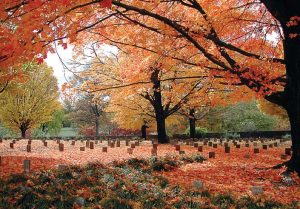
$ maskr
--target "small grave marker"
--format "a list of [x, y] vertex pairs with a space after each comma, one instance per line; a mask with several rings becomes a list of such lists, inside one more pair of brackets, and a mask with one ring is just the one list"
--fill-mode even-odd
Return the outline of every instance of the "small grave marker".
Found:
[[209, 153], [209, 158], [215, 158], [215, 152], [209, 152], [208, 155]]
[[181, 150], [179, 150], [179, 154], [183, 155], [184, 153], [185, 155], [185, 151]]
[[[131, 144], [131, 149], [134, 149], [135, 148], [135, 144], [133, 144], [135, 143]], [[129, 148], [128, 147], [128, 149], [129, 149]]]
[[202, 181], [198, 180], [197, 180], [193, 182], [193, 187], [197, 189], [203, 189], [204, 185]]
[[30, 171], [30, 160], [27, 160], [27, 159], [23, 161], [23, 165], [24, 171], [25, 173], [29, 173]]
[[152, 148], [151, 151], [151, 155], [153, 156], [157, 156], [157, 149], [156, 148]]
[[287, 160], [288, 159], [288, 155], [284, 154], [282, 154], [281, 157], [282, 160]]
[[94, 142], [90, 142], [90, 145], [89, 143], [90, 147], [88, 148], [93, 149], [94, 149]]
[[133, 148], [128, 148], [127, 150], [128, 154], [131, 154], [129, 155], [133, 154]]
[[59, 151], [63, 152], [64, 150], [64, 144], [63, 143], [59, 143]]
[[285, 154], [287, 155], [291, 155], [291, 150], [292, 152], [291, 148], [285, 148]]
[[203, 152], [203, 146], [199, 146], [198, 148], [198, 152]]
[[102, 152], [107, 152], [108, 150], [108, 148], [107, 147], [103, 147], [102, 150]]
[[175, 149], [176, 151], [180, 151], [180, 145], [178, 143], [176, 146], [175, 144]]
[[260, 186], [252, 186], [251, 189], [252, 194], [254, 195], [258, 195], [263, 194], [263, 188]]
[[263, 149], [267, 150], [268, 148], [268, 146], [267, 145], [263, 145]]
[[229, 146], [225, 146], [225, 153], [230, 153], [230, 147]]
[[31, 152], [31, 145], [29, 143], [27, 146], [27, 152]]
[[85, 147], [80, 147], [80, 151], [85, 151]]
[[255, 154], [259, 153], [259, 148], [254, 148], [254, 152]]

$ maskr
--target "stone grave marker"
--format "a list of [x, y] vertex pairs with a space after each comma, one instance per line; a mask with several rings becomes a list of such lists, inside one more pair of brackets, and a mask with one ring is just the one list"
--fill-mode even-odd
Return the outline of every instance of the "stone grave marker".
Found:
[[241, 145], [240, 144], [236, 144], [236, 148], [239, 149], [241, 148]]
[[252, 157], [248, 154], [245, 154], [244, 157], [246, 159], [250, 159]]
[[217, 144], [213, 144], [213, 148], [217, 148]]
[[287, 155], [291, 155], [291, 150], [292, 152], [291, 148], [285, 148], [285, 154]]
[[181, 155], [185, 154], [185, 151], [181, 150], [179, 150], [179, 154]]
[[59, 143], [59, 151], [63, 152], [64, 150], [64, 144], [63, 143]]
[[254, 148], [254, 152], [255, 154], [259, 153], [259, 148]]
[[27, 152], [31, 152], [31, 144], [28, 144], [27, 147]]
[[230, 147], [229, 146], [225, 146], [225, 153], [230, 153]]
[[26, 159], [23, 161], [23, 168], [25, 173], [29, 173], [30, 171], [30, 160]]
[[208, 143], [208, 146], [212, 147], [210, 146], [212, 146], [212, 142], [210, 140]]
[[74, 146], [75, 145], [75, 141], [72, 141], [71, 144], [72, 145]]
[[59, 164], [58, 166], [58, 170], [64, 170], [68, 169], [68, 166], [64, 164]]
[[137, 142], [136, 140], [135, 145], [135, 146], [139, 146], [140, 145], [138, 140]]
[[85, 147], [80, 147], [80, 151], [85, 151]]
[[156, 148], [152, 148], [151, 151], [151, 155], [153, 156], [157, 156], [157, 149]]
[[194, 143], [194, 147], [197, 148], [198, 147], [198, 143]]
[[193, 187], [198, 190], [203, 189], [204, 185], [202, 181], [200, 180], [195, 180], [197, 181], [193, 181]]
[[263, 188], [260, 186], [252, 186], [251, 189], [252, 194], [254, 195], [258, 195], [263, 194]]
[[90, 142], [90, 145], [89, 143], [90, 147], [88, 148], [93, 149], [94, 149], [94, 142]]
[[131, 155], [132, 153], [133, 155], [133, 148], [128, 148], [127, 151], [127, 153]]
[[120, 142], [119, 139], [116, 143], [116, 147], [120, 147]]
[[126, 139], [125, 141], [125, 145], [128, 146], [129, 146], [129, 140]]
[[46, 148], [48, 143], [45, 141], [44, 142], [44, 145]]
[[267, 145], [263, 145], [263, 147], [262, 148], [266, 150], [268, 149], [268, 146]]
[[110, 142], [110, 147], [113, 148], [115, 147], [115, 143], [114, 142]]
[[158, 148], [158, 144], [153, 144], [152, 147], [153, 145], [153, 149], [157, 149]]
[[14, 142], [10, 143], [10, 148], [13, 149], [14, 149], [14, 143], [12, 143]]
[[209, 152], [208, 155], [209, 153], [209, 158], [215, 158], [215, 152]]
[[284, 154], [282, 154], [281, 157], [282, 160], [287, 160], [288, 159], [288, 155]]
[[86, 147], [89, 148], [90, 146], [90, 141], [88, 139], [86, 142]]
[[176, 146], [175, 144], [175, 149], [176, 151], [180, 151], [180, 145], [178, 143]]
[[108, 147], [102, 147], [102, 152], [107, 152], [108, 151]]
[[199, 146], [198, 148], [198, 152], [203, 152], [203, 146]]
[[131, 149], [134, 149], [135, 147], [135, 143], [132, 143], [131, 145]]

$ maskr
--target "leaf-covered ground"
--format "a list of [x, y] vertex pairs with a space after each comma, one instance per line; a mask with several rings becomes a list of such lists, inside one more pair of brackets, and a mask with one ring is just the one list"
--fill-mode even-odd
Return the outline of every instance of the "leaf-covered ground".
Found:
[[[204, 148], [204, 152], [200, 154], [207, 158], [209, 150], [216, 152], [216, 158], [207, 160], [202, 163], [196, 162], [193, 157], [197, 152], [197, 148], [185, 145], [180, 148], [185, 151], [186, 155], [179, 155], [173, 145], [158, 145], [158, 156], [175, 155], [180, 162], [185, 162], [175, 166], [167, 164], [162, 165], [158, 163], [151, 176], [162, 176], [168, 180], [170, 184], [169, 189], [177, 185], [185, 191], [190, 190], [196, 182], [203, 182], [204, 190], [211, 194], [218, 195], [224, 195], [231, 194], [230, 198], [237, 200], [245, 196], [258, 199], [262, 196], [253, 196], [251, 192], [251, 186], [261, 186], [264, 191], [261, 201], [273, 200], [283, 204], [290, 204], [294, 202], [300, 202], [300, 178], [292, 174], [292, 178], [280, 175], [285, 169], [272, 169], [273, 166], [283, 162], [280, 157], [284, 152], [284, 144], [279, 148], [270, 148], [266, 150], [261, 149], [259, 154], [253, 154], [253, 147], [248, 148], [243, 146], [239, 149], [231, 147], [231, 154], [226, 154], [223, 147], [214, 148], [206, 146]], [[0, 144], [0, 151], [2, 158], [0, 174], [4, 179], [12, 178], [8, 176], [13, 173], [21, 173], [23, 170], [23, 159], [31, 159], [31, 166], [34, 171], [41, 170], [37, 174], [33, 174], [31, 178], [36, 178], [47, 169], [55, 168], [60, 164], [85, 165], [92, 163], [99, 162], [106, 165], [113, 162], [121, 162], [133, 158], [143, 158], [150, 159], [152, 145], [145, 143], [135, 148], [132, 155], [127, 153], [127, 148], [122, 142], [120, 147], [108, 148], [108, 153], [102, 153], [102, 147], [104, 143], [95, 145], [95, 149], [91, 150], [87, 148], [85, 151], [79, 151], [79, 147], [84, 146], [84, 142], [76, 142], [75, 146], [70, 145], [71, 142], [64, 142], [65, 146], [64, 152], [59, 152], [57, 143], [53, 141], [48, 141], [48, 147], [44, 147], [41, 141], [32, 141], [32, 152], [27, 154], [26, 149], [27, 141], [18, 141], [15, 145], [14, 149], [9, 149], [9, 143], [5, 141]], [[88, 186], [82, 187], [78, 184], [78, 179], [70, 179], [73, 183], [77, 185], [76, 190], [91, 190]], [[70, 192], [70, 194], [74, 200], [79, 194]], [[176, 196], [172, 201], [179, 201]], [[97, 177], [93, 177], [92, 179], [98, 181]], [[115, 168], [109, 164], [111, 170]], [[45, 175], [51, 175], [47, 171]], [[35, 181], [40, 182], [37, 178]], [[126, 174], [123, 178], [127, 178]], [[38, 191], [35, 195], [39, 195]], [[210, 202], [213, 200], [206, 200]]]

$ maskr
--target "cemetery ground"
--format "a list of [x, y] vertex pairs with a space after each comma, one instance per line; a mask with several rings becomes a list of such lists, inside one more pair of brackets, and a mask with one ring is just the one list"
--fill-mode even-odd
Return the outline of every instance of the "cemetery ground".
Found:
[[286, 161], [290, 156], [290, 142], [278, 139], [271, 140], [262, 143], [258, 140], [216, 140], [193, 142], [177, 142], [172, 145], [153, 144], [149, 141], [122, 140], [118, 141], [84, 140], [2, 140], [0, 144], [1, 165], [0, 170], [0, 208], [142, 208], [300, 208], [300, 179], [296, 174], [284, 175], [285, 167], [273, 170], [273, 167]]

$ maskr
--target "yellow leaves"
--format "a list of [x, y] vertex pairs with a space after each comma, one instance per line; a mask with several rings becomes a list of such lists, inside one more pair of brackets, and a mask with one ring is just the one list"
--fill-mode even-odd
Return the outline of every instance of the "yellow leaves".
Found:
[[60, 104], [58, 101], [58, 90], [56, 78], [53, 75], [53, 71], [45, 65], [38, 65], [33, 63], [29, 63], [23, 66], [28, 74], [28, 78], [26, 82], [22, 83], [11, 82], [10, 89], [2, 94], [0, 110], [0, 118], [2, 123], [6, 126], [16, 131], [19, 129], [21, 124], [27, 123], [29, 128], [34, 128], [47, 121], [51, 120], [52, 113], [57, 109], [61, 108]]

